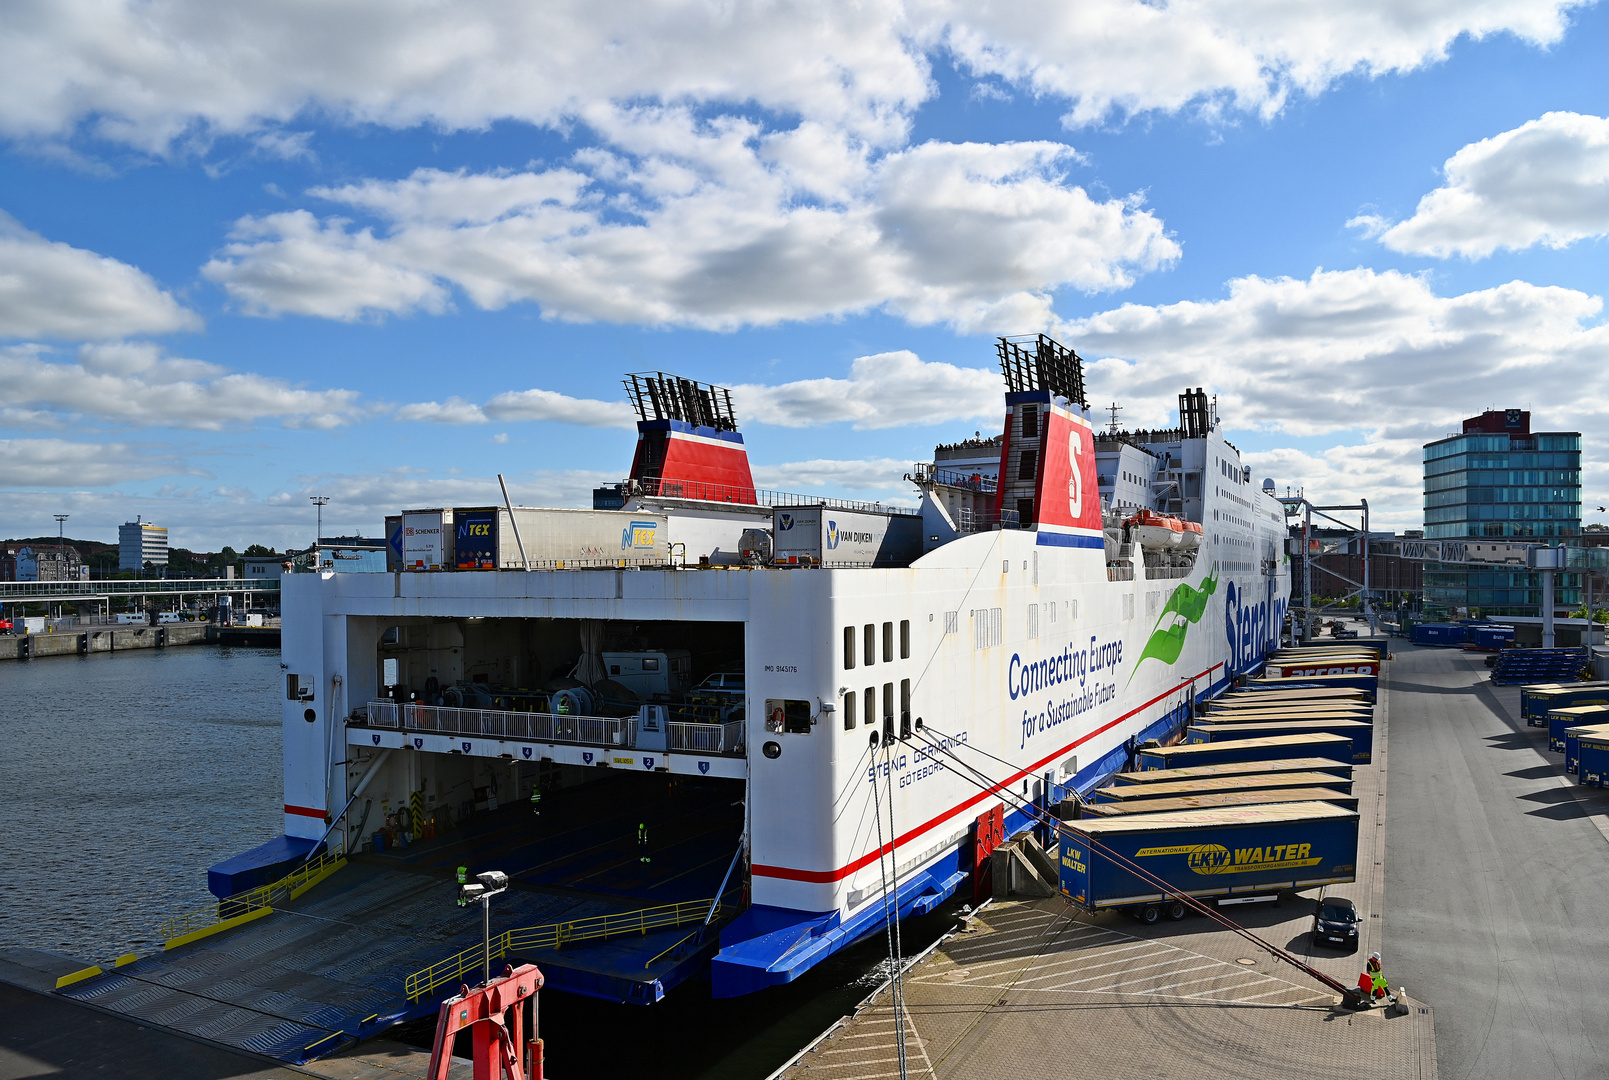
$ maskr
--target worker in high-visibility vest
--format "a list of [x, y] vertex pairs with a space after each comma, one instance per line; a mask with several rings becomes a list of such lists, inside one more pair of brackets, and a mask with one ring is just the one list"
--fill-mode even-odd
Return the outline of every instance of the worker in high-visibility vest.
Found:
[[640, 857], [639, 862], [646, 864], [652, 862], [647, 853], [647, 832], [646, 823], [639, 823], [638, 832], [638, 842]]
[[541, 790], [539, 785], [534, 784], [530, 798], [533, 815], [540, 816]]
[[1383, 999], [1394, 1002], [1394, 997], [1390, 992], [1389, 985], [1383, 973], [1380, 952], [1373, 952], [1366, 965], [1366, 974], [1370, 977], [1372, 998], [1376, 1001]]

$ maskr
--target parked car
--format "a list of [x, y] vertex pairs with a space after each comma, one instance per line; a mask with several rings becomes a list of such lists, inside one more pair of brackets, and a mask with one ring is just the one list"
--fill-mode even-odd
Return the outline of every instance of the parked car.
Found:
[[724, 672], [710, 675], [690, 692], [695, 695], [721, 694], [742, 695], [745, 691], [745, 676], [743, 672]]
[[1310, 939], [1314, 945], [1331, 945], [1353, 950], [1357, 949], [1359, 941], [1358, 925], [1361, 921], [1351, 900], [1343, 897], [1325, 897], [1316, 902]]
[[13, 624], [10, 619], [0, 618], [0, 634], [9, 634], [13, 633]]

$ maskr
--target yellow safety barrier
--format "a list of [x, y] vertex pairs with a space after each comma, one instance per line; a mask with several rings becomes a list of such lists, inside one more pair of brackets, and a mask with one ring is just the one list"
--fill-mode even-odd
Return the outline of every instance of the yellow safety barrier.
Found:
[[327, 850], [283, 878], [264, 886], [221, 900], [202, 909], [166, 920], [157, 928], [165, 951], [269, 914], [273, 905], [297, 898], [346, 864], [343, 851], [337, 846]]
[[[652, 930], [671, 928], [704, 919], [710, 912], [712, 900], [704, 899], [533, 927], [509, 930], [491, 940], [492, 959], [501, 959], [511, 953], [558, 947], [570, 942], [599, 939], [630, 933], [645, 934]], [[477, 971], [484, 962], [485, 948], [483, 944], [472, 947], [408, 976], [403, 984], [408, 1000], [418, 1000], [441, 986], [460, 981], [465, 974]], [[718, 919], [725, 909], [724, 905], [716, 908], [715, 915]]]
[[103, 974], [103, 970], [98, 964], [66, 975], [59, 977], [55, 985], [56, 989], [60, 989], [78, 982]]

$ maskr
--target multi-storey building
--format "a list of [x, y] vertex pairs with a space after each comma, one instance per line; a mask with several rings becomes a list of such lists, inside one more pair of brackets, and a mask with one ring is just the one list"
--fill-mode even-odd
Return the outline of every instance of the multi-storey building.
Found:
[[119, 570], [140, 572], [148, 562], [158, 568], [166, 567], [168, 560], [168, 528], [145, 522], [137, 518], [135, 522], [125, 523], [119, 527]]
[[[1531, 432], [1531, 412], [1515, 409], [1489, 410], [1464, 422], [1462, 432], [1424, 445], [1424, 515], [1426, 539], [1508, 539], [1510, 543], [1577, 544], [1581, 530], [1581, 434], [1577, 432]], [[1537, 574], [1519, 566], [1494, 564], [1490, 567], [1427, 563], [1424, 578], [1425, 601], [1430, 605], [1475, 608], [1492, 615], [1539, 615], [1542, 591]], [[1559, 609], [1577, 607], [1582, 601], [1580, 575], [1561, 574], [1554, 599]]]

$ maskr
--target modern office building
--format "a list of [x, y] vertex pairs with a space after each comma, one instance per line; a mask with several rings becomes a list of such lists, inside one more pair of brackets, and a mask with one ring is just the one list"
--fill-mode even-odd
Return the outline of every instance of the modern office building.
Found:
[[[1559, 546], [1581, 542], [1581, 434], [1577, 432], [1531, 432], [1531, 413], [1520, 409], [1491, 410], [1463, 422], [1462, 432], [1424, 445], [1424, 515], [1426, 539], [1459, 539]], [[1495, 564], [1488, 567], [1431, 563], [1424, 570], [1424, 597], [1426, 605], [1477, 609], [1488, 615], [1540, 615], [1541, 589], [1538, 575], [1519, 566]], [[1560, 611], [1582, 604], [1580, 574], [1560, 574], [1554, 601]]]
[[140, 572], [148, 562], [158, 568], [165, 568], [168, 562], [168, 528], [144, 522], [137, 517], [136, 522], [126, 523], [119, 527], [119, 570]]

